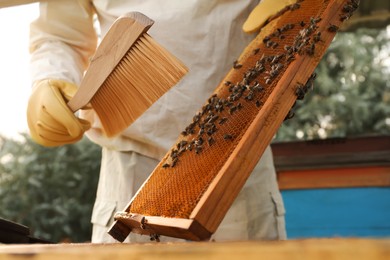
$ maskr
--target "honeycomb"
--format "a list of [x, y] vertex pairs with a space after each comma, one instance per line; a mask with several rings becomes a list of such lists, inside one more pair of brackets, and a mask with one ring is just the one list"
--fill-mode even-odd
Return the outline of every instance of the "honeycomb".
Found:
[[[323, 37], [327, 34], [333, 37], [342, 21], [346, 20], [357, 7], [357, 1], [346, 1], [341, 14], [335, 12], [337, 24], [324, 24], [320, 27], [322, 14], [332, 0], [301, 0], [283, 9], [269, 21], [236, 61], [232, 62], [232, 68], [205, 103], [203, 107], [193, 116], [192, 121], [181, 133], [176, 143], [161, 161], [132, 200], [127, 210], [131, 213], [141, 214], [145, 216], [158, 216], [172, 218], [189, 218], [192, 212], [202, 196], [234, 150], [251, 123], [262, 108], [281, 77], [291, 63], [302, 57], [309, 56], [319, 62], [327, 46], [321, 44]], [[314, 80], [314, 76], [310, 76], [304, 83], [293, 86], [298, 99], [302, 99]]]

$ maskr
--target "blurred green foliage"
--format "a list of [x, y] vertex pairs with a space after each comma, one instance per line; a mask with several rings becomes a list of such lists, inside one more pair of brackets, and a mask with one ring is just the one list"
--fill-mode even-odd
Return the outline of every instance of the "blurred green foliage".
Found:
[[89, 241], [91, 236], [91, 228], [90, 219], [92, 208], [95, 198], [100, 166], [101, 152], [98, 146], [85, 139], [76, 144], [53, 148], [45, 148], [33, 142], [28, 135], [23, 135], [23, 140], [17, 141], [10, 139], [1, 138], [0, 161], [0, 217], [28, 226], [33, 236], [56, 242], [64, 241], [81, 242]]
[[352, 32], [342, 32], [338, 33], [316, 70], [317, 77], [314, 83], [314, 89], [308, 93], [303, 101], [298, 101], [295, 110], [295, 117], [283, 123], [277, 134], [275, 141], [306, 140], [324, 138], [382, 134], [390, 134], [390, 25], [388, 28], [383, 30], [371, 29], [362, 29]]

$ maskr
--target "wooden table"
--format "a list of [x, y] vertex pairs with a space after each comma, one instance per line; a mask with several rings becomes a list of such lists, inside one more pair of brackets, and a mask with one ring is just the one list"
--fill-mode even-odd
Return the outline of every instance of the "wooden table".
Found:
[[390, 239], [381, 239], [333, 238], [331, 239], [310, 239], [279, 241], [224, 242], [202, 242], [168, 243], [126, 244], [66, 244], [44, 245], [0, 245], [0, 260], [29, 259], [54, 259], [59, 260], [66, 259], [70, 259], [74, 260], [79, 259], [87, 260], [92, 259], [96, 260], [103, 259], [117, 260], [126, 259], [150, 259], [154, 258], [163, 259], [265, 259], [322, 259], [326, 260], [341, 259], [367, 259], [371, 260], [382, 259], [390, 259]]

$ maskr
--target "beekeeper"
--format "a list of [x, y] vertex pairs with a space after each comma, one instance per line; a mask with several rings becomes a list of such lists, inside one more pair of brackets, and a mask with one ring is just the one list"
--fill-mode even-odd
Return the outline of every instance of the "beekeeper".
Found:
[[[99, 243], [116, 241], [106, 233], [113, 221], [113, 216], [116, 211], [122, 211], [140, 186], [171, 147], [181, 132], [205, 102], [231, 67], [232, 63], [255, 36], [243, 32], [242, 27], [251, 12], [257, 5], [259, 1], [249, 0], [186, 0], [144, 1], [130, 0], [53, 0], [40, 2], [40, 17], [31, 24], [30, 46], [33, 86], [28, 105], [28, 124], [32, 138], [38, 143], [45, 146], [56, 146], [77, 142], [85, 132], [90, 139], [102, 146], [102, 157], [99, 183], [91, 221], [93, 225], [92, 242]], [[190, 71], [176, 86], [159, 100], [119, 136], [109, 139], [104, 136], [96, 116], [91, 109], [75, 116], [65, 103], [74, 94], [92, 55], [97, 47], [98, 35], [104, 36], [110, 26], [118, 16], [131, 11], [142, 12], [156, 22], [148, 32], [153, 38], [187, 65]], [[286, 239], [284, 216], [285, 212], [280, 192], [278, 188], [271, 150], [267, 149], [213, 237], [216, 241], [229, 240], [265, 239]], [[269, 7], [270, 13], [263, 12], [254, 16], [266, 18], [289, 1], [265, 0], [264, 5]], [[149, 241], [147, 236], [130, 235], [128, 241]], [[99, 29], [94, 26], [94, 17], [98, 18]], [[249, 23], [261, 23], [252, 17]]]

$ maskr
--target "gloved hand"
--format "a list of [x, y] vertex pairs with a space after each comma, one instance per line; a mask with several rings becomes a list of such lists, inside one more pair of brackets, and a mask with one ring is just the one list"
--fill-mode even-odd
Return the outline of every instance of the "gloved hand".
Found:
[[262, 0], [252, 11], [245, 22], [243, 26], [243, 31], [247, 33], [252, 33], [258, 31], [262, 25], [266, 22], [268, 18], [276, 14], [285, 7], [292, 4], [297, 2], [297, 0]]
[[81, 139], [85, 131], [90, 128], [90, 123], [87, 121], [76, 117], [72, 111], [67, 107], [67, 101], [77, 92], [77, 86], [71, 83], [62, 80], [46, 79], [34, 84], [32, 92], [28, 102], [27, 115], [28, 124], [31, 136], [34, 141], [44, 146], [58, 146], [77, 142]]

